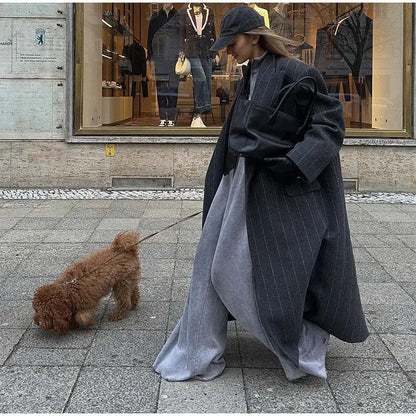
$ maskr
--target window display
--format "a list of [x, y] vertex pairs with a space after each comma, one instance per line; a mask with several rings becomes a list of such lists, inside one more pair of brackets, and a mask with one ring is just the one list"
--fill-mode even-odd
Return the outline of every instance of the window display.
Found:
[[[224, 49], [214, 52], [209, 49], [218, 36], [221, 18], [237, 4], [215, 3], [98, 3], [77, 5], [77, 56], [81, 55], [82, 82], [77, 81], [76, 92], [80, 106], [76, 111], [81, 115], [78, 128], [82, 128], [84, 135], [90, 127], [98, 135], [100, 127], [107, 134], [218, 135], [233, 99], [237, 81], [242, 77], [242, 66]], [[409, 80], [406, 74], [406, 61], [411, 55], [411, 34], [406, 28], [405, 4], [396, 3], [284, 3], [244, 3], [255, 9], [264, 19], [265, 25], [281, 36], [292, 41], [288, 48], [295, 57], [319, 69], [327, 84], [329, 93], [339, 99], [343, 104], [346, 127], [354, 134], [376, 135], [380, 132], [400, 132], [406, 128], [409, 101], [405, 85]]]

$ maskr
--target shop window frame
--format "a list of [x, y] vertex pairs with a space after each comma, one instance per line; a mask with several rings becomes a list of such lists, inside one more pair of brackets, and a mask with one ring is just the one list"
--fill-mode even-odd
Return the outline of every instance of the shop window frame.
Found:
[[[82, 3], [77, 3], [73, 5], [73, 60], [74, 64], [72, 82], [73, 87], [72, 130], [72, 136], [68, 141], [78, 142], [82, 141], [107, 142], [143, 142], [166, 143], [204, 143], [215, 142], [219, 135], [222, 127], [179, 127], [162, 129], [156, 126], [103, 126], [94, 128], [81, 126], [81, 120], [83, 100], [82, 93], [82, 78], [83, 36], [82, 24], [84, 16]], [[403, 112], [402, 129], [394, 130], [389, 130], [365, 128], [346, 128], [346, 138], [357, 139], [413, 139], [413, 110], [414, 106], [413, 59], [413, 34], [414, 7], [413, 3], [402, 3], [403, 10]], [[354, 139], [355, 144], [360, 143]]]

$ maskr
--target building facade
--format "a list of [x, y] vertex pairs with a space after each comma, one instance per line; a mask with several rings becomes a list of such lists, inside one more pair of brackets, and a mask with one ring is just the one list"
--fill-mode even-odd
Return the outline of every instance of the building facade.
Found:
[[[239, 3], [143, 3], [23, 4], [1, 3], [0, 11], [0, 188], [56, 187], [128, 189], [202, 187], [207, 166], [226, 115], [233, 99], [236, 82], [242, 75], [242, 67], [222, 50], [213, 55], [208, 48], [218, 36], [221, 18]], [[340, 154], [346, 190], [416, 192], [416, 141], [414, 125], [415, 74], [414, 59], [414, 3], [251, 3], [265, 18], [265, 24], [277, 33], [297, 42], [289, 47], [297, 58], [319, 69], [327, 83], [328, 91], [343, 102], [346, 125], [346, 138]], [[182, 51], [189, 60], [190, 73], [176, 74], [178, 54]]]

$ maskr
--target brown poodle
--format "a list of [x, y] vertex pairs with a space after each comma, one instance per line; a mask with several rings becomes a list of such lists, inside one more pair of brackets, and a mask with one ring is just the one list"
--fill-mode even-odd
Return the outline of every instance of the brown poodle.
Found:
[[75, 262], [52, 284], [41, 286], [35, 293], [32, 304], [35, 311], [34, 322], [44, 330], [54, 329], [61, 335], [66, 334], [69, 329], [81, 326], [93, 326], [93, 318], [98, 307], [100, 299], [105, 296], [112, 290], [116, 301], [116, 307], [109, 318], [112, 322], [122, 319], [128, 310], [137, 307], [139, 299], [140, 264], [138, 254], [138, 244], [139, 232], [125, 232], [117, 235], [109, 248], [102, 249], [90, 255]]

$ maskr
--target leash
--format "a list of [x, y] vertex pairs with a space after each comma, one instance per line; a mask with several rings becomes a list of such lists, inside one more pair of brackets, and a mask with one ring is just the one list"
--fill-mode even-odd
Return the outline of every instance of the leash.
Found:
[[109, 258], [106, 262], [97, 265], [97, 266], [83, 274], [82, 278], [74, 279], [61, 283], [61, 284], [65, 286], [70, 285], [75, 285], [77, 281], [82, 279], [101, 267], [102, 266], [107, 264], [115, 258], [128, 251], [133, 247], [150, 238], [160, 233], [181, 223], [202, 213], [202, 210], [179, 220], [174, 223], [167, 226], [153, 233], [148, 235], [141, 239], [137, 242], [131, 245], [126, 249]]

